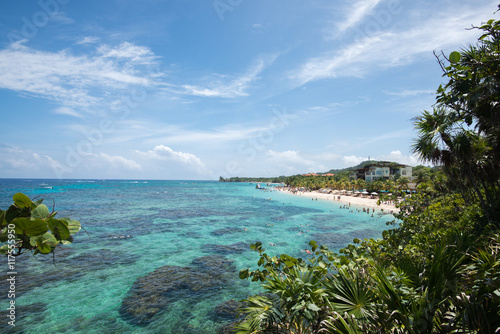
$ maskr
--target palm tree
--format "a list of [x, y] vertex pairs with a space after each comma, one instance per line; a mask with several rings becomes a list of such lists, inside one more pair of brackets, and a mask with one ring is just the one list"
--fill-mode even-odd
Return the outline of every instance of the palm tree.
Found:
[[404, 191], [409, 189], [408, 182], [409, 184], [409, 182], [408, 178], [404, 177], [402, 177], [397, 180], [397, 188], [400, 190]]
[[393, 180], [389, 179], [387, 181], [386, 179], [385, 186], [385, 190], [389, 192], [393, 192], [396, 188], [396, 184]]
[[358, 179], [356, 180], [355, 181], [355, 186], [357, 190], [361, 190], [365, 188], [366, 184], [366, 181], [362, 179]]

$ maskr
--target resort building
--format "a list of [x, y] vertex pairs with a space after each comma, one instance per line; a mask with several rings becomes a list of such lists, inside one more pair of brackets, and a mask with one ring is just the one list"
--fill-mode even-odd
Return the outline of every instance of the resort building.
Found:
[[365, 167], [360, 169], [354, 170], [350, 173], [350, 180], [362, 179], [367, 182], [371, 182], [380, 179], [387, 179], [394, 178], [398, 175], [402, 177], [406, 177], [410, 181], [412, 181], [412, 167], [406, 165], [398, 164], [391, 162], [375, 162], [377, 163], [369, 164], [365, 165]]

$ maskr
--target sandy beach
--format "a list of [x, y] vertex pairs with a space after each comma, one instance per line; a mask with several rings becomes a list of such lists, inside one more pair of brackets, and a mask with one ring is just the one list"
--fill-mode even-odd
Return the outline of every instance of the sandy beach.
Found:
[[368, 208], [374, 208], [378, 211], [382, 211], [386, 213], [396, 213], [400, 210], [393, 204], [382, 203], [378, 206], [377, 203], [378, 199], [367, 198], [363, 197], [357, 197], [339, 194], [327, 194], [316, 191], [300, 192], [301, 191], [293, 192], [286, 188], [277, 190], [294, 195], [308, 197], [315, 199], [322, 200], [326, 200], [340, 203], [357, 205]]

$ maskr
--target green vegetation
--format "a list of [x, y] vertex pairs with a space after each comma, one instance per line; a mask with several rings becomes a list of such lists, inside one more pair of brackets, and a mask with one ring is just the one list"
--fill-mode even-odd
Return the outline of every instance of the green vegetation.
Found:
[[[269, 256], [258, 242], [250, 247], [261, 255], [256, 270], [244, 269], [240, 271], [240, 278], [259, 282], [267, 293], [246, 298], [240, 310], [243, 317], [234, 328], [240, 333], [500, 333], [500, 195], [500, 86], [500, 21], [490, 20], [479, 28], [483, 33], [477, 44], [459, 52], [452, 52], [448, 58], [438, 57], [448, 83], [438, 89], [437, 102], [432, 112], [425, 111], [414, 120], [418, 136], [412, 149], [423, 159], [440, 165], [439, 170], [418, 166], [414, 171], [417, 193], [405, 198], [395, 222], [388, 223], [392, 228], [384, 232], [381, 240], [356, 240], [337, 254], [311, 241], [311, 257], [306, 259], [296, 258], [287, 255]], [[326, 186], [309, 179], [297, 177], [288, 180], [313, 188]], [[323, 182], [346, 182], [332, 178]], [[345, 183], [341, 187], [361, 186]]]
[[13, 197], [14, 202], [6, 211], [0, 210], [0, 242], [5, 244], [0, 247], [0, 253], [12, 256], [18, 256], [28, 251], [33, 251], [35, 255], [39, 253], [44, 254], [53, 253], [59, 244], [70, 244], [73, 240], [72, 236], [80, 230], [81, 226], [78, 221], [67, 218], [55, 219], [57, 211], [50, 212], [47, 206], [43, 203], [43, 198], [34, 202], [27, 196], [21, 193], [17, 193]]

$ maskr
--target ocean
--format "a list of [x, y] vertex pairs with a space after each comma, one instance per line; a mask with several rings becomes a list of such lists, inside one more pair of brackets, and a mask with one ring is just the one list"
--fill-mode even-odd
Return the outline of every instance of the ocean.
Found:
[[[258, 253], [250, 250], [250, 244], [260, 240], [269, 255], [287, 254], [306, 259], [309, 240], [315, 240], [335, 251], [345, 246], [355, 238], [379, 238], [393, 216], [376, 213], [373, 217], [355, 208], [343, 209], [344, 203], [312, 199], [280, 192], [259, 190], [251, 183], [222, 183], [213, 181], [79, 180], [0, 179], [0, 209], [5, 210], [13, 203], [12, 196], [20, 191], [32, 198], [44, 198], [44, 203], [59, 212], [56, 217], [69, 217], [80, 221], [84, 229], [75, 235], [73, 244], [56, 249], [55, 256], [25, 254], [15, 259], [15, 298], [8, 298], [9, 288], [7, 258], [3, 258], [0, 303], [0, 332], [27, 333], [219, 333], [234, 321], [234, 302], [261, 291], [258, 283], [238, 279], [240, 269], [257, 269]], [[15, 301], [15, 326], [9, 325], [9, 306]]]

